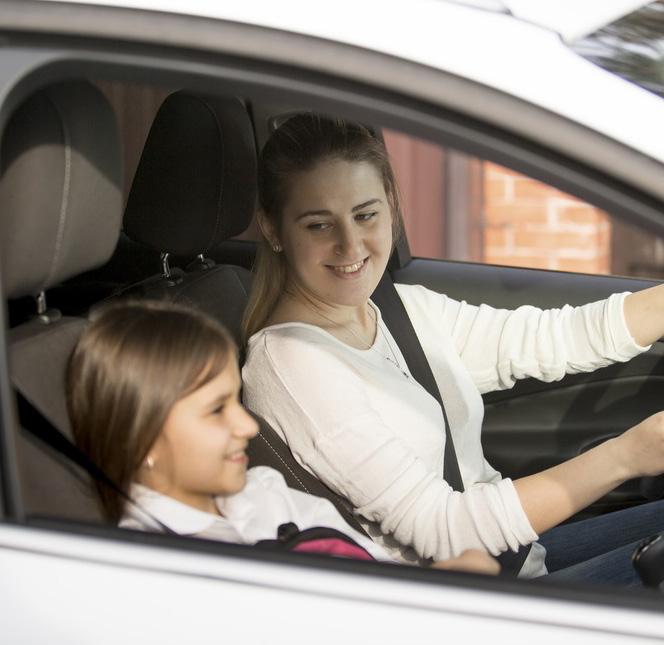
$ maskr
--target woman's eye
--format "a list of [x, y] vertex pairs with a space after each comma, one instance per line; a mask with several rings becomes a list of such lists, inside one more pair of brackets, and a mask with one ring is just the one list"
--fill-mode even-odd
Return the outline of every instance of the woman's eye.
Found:
[[315, 223], [312, 223], [307, 225], [308, 230], [316, 231], [327, 230], [325, 229], [329, 228], [330, 224], [323, 222], [319, 222]]
[[356, 216], [356, 220], [361, 221], [367, 221], [371, 219], [377, 215], [377, 212], [373, 211], [372, 212], [360, 213], [359, 212]]
[[212, 410], [211, 413], [213, 415], [218, 415], [222, 413], [224, 411], [225, 405], [222, 404]]

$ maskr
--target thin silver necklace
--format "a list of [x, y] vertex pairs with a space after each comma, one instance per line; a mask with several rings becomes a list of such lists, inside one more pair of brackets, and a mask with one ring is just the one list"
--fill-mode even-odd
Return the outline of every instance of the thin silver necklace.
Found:
[[376, 320], [376, 326], [382, 335], [391, 353], [393, 358], [391, 358], [379, 352], [386, 360], [396, 366], [399, 370], [406, 378], [410, 378], [409, 374], [401, 365], [399, 361], [395, 351], [390, 341], [388, 336], [381, 327]]
[[[405, 378], [410, 378], [409, 374], [400, 364], [395, 351], [391, 344], [387, 335], [379, 324], [375, 310], [371, 305], [368, 305], [370, 313], [376, 329], [376, 336], [379, 332], [383, 337], [393, 357], [391, 358], [379, 351], [375, 346], [375, 337], [374, 342], [370, 343], [368, 347], [364, 347], [362, 351], [372, 350], [394, 366], [402, 373]], [[366, 343], [349, 327], [344, 326], [343, 329], [351, 334], [359, 343], [363, 347]], [[334, 321], [312, 307], [312, 310], [321, 317], [334, 325], [339, 326]]]

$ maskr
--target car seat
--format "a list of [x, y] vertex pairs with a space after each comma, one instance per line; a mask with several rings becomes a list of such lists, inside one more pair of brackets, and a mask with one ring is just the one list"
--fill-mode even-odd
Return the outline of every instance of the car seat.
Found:
[[[250, 271], [231, 265], [218, 265], [206, 256], [209, 250], [246, 229], [252, 219], [255, 208], [256, 153], [251, 120], [240, 99], [198, 95], [180, 90], [168, 96], [160, 107], [149, 132], [128, 197], [123, 226], [130, 243], [141, 245], [149, 258], [159, 258], [151, 277], [125, 287], [123, 295], [171, 299], [195, 306], [225, 323], [239, 344], [241, 320], [250, 285]], [[170, 264], [173, 257], [179, 265], [187, 265], [187, 272]]]
[[[244, 267], [214, 263], [208, 256], [229, 238], [242, 232], [249, 226], [255, 211], [257, 162], [252, 122], [243, 103], [235, 97], [221, 98], [179, 91], [166, 98], [156, 116], [147, 139], [131, 189], [124, 220], [124, 229], [130, 240], [144, 245], [148, 254], [158, 252], [162, 259], [162, 272], [125, 290], [125, 294], [150, 298], [166, 298], [190, 304], [206, 312], [226, 326], [241, 347], [241, 319], [248, 300], [251, 275]], [[269, 465], [283, 474], [289, 486], [330, 499], [350, 524], [362, 531], [346, 500], [337, 495], [296, 462], [286, 444], [264, 420], [257, 418], [262, 430], [249, 446], [250, 465]], [[172, 269], [168, 261], [171, 256], [193, 260], [186, 271]]]
[[[0, 262], [4, 297], [11, 299], [30, 298], [34, 306], [34, 316], [8, 330], [8, 351], [12, 383], [32, 405], [66, 435], [71, 436], [65, 402], [64, 381], [67, 360], [85, 325], [85, 318], [61, 317], [60, 312], [47, 307], [48, 289], [66, 279], [103, 264], [111, 255], [118, 239], [121, 222], [121, 161], [117, 128], [112, 109], [100, 91], [87, 82], [66, 82], [48, 87], [32, 95], [13, 113], [4, 131], [1, 145], [0, 214]], [[16, 436], [21, 493], [26, 514], [99, 521], [101, 515], [90, 493], [86, 474], [57, 452], [24, 431]]]

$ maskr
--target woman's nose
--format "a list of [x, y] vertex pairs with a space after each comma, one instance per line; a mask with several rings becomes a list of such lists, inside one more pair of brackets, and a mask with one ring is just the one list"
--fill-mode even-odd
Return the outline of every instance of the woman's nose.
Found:
[[362, 240], [361, 231], [352, 225], [341, 225], [337, 227], [336, 254], [341, 256], [345, 256], [352, 260], [356, 260], [360, 258], [353, 257], [362, 244]]

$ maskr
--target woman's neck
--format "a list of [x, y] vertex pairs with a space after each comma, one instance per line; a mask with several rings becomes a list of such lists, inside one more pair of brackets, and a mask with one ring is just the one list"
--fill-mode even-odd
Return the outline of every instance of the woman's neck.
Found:
[[321, 302], [302, 293], [295, 289], [289, 289], [283, 294], [267, 324], [270, 325], [291, 322], [301, 322], [318, 326], [336, 337], [343, 342], [358, 349], [366, 349], [373, 344], [376, 333], [376, 314], [368, 301], [356, 306], [344, 306]]

